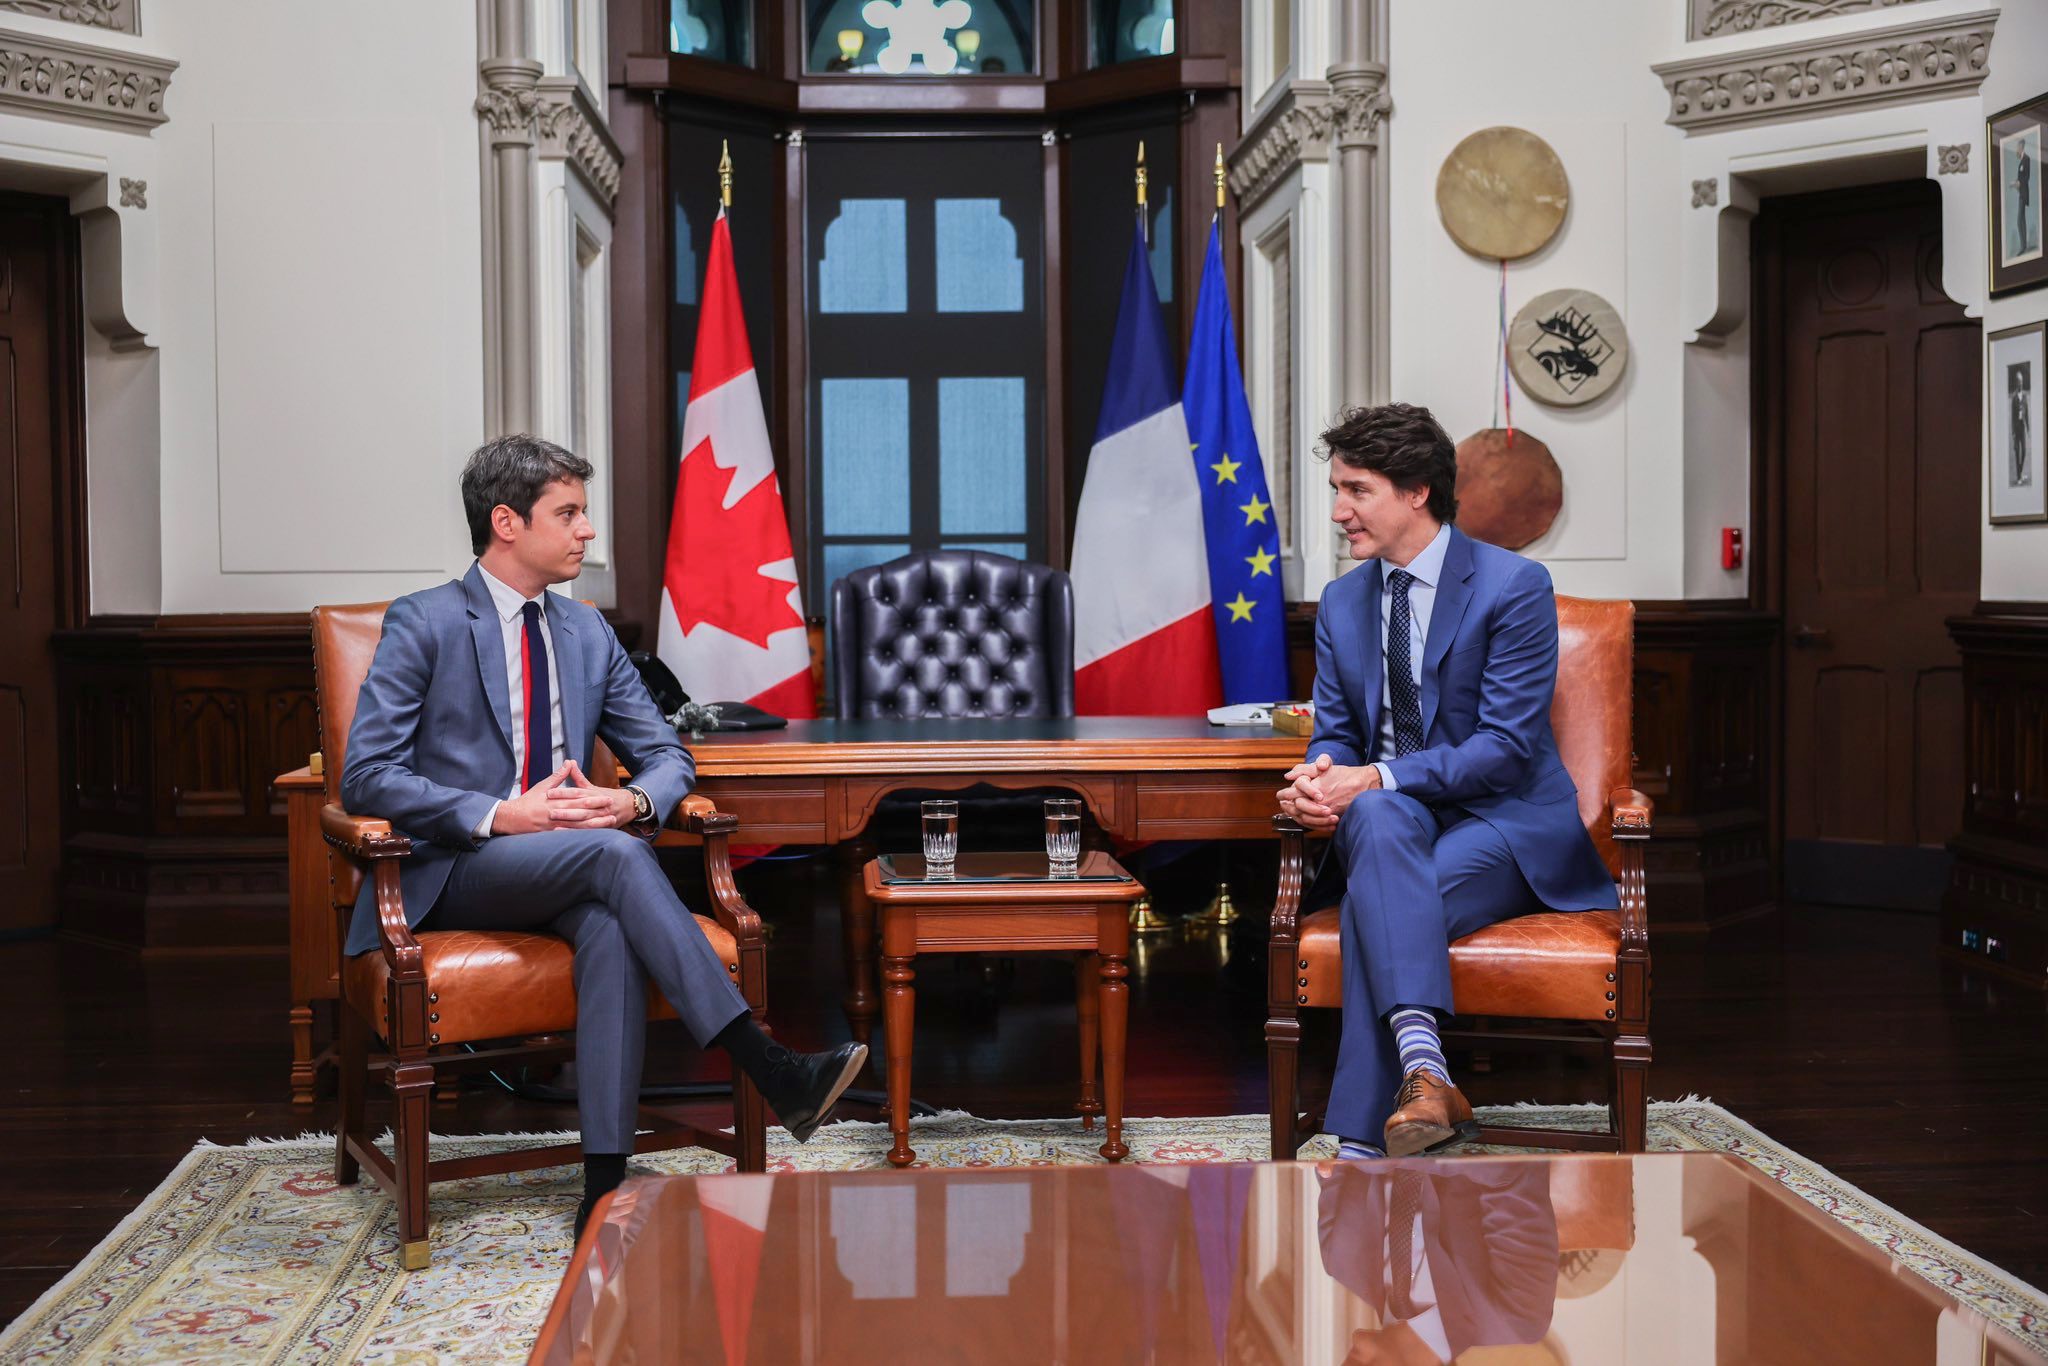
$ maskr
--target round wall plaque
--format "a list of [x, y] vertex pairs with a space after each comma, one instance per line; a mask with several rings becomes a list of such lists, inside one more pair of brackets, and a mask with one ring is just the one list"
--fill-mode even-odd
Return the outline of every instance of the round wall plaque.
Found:
[[1473, 538], [1507, 549], [1520, 549], [1548, 532], [1562, 506], [1562, 475], [1546, 444], [1526, 431], [1487, 428], [1470, 435], [1457, 445], [1457, 525]]
[[1568, 183], [1561, 161], [1545, 140], [1521, 128], [1498, 126], [1472, 133], [1456, 146], [1440, 168], [1435, 194], [1445, 229], [1468, 253], [1511, 261], [1534, 253], [1551, 240], [1563, 222], [1568, 204]]
[[1540, 294], [1522, 307], [1510, 326], [1506, 350], [1511, 371], [1525, 392], [1540, 401], [1559, 406], [1583, 406], [1608, 392], [1622, 377], [1628, 358], [1628, 339], [1619, 313], [1600, 296], [1581, 289], [1561, 289]]

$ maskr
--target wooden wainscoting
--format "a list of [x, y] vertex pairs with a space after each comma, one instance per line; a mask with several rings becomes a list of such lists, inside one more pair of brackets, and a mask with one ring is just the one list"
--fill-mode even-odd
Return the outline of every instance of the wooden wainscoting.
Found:
[[276, 774], [301, 766], [318, 745], [308, 624], [304, 614], [98, 619], [88, 628], [56, 632], [52, 642], [57, 661], [63, 853], [58, 926], [64, 932], [146, 951], [283, 949], [287, 941], [286, 804], [270, 787]]
[[1950, 619], [1949, 630], [1962, 652], [1965, 700], [1965, 799], [1962, 831], [1949, 845], [1956, 858], [1942, 909], [1942, 950], [1959, 961], [2040, 989], [2048, 989], [2048, 603], [1985, 604], [1972, 614]]

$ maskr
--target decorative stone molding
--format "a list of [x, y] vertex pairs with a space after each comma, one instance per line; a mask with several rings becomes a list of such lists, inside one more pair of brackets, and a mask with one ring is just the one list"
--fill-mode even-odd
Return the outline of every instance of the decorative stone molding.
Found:
[[1706, 207], [1715, 207], [1718, 203], [1718, 177], [1692, 180], [1691, 207], [1695, 209]]
[[140, 33], [138, 0], [0, 0], [0, 10], [134, 34]]
[[1296, 81], [1260, 117], [1230, 156], [1229, 183], [1243, 213], [1257, 206], [1299, 163], [1326, 161], [1337, 114], [1330, 85], [1320, 81]]
[[1671, 111], [1666, 121], [1691, 133], [1794, 117], [1833, 113], [1890, 103], [1936, 99], [1973, 92], [1983, 81], [1997, 12], [1991, 10], [1825, 39], [1660, 64], [1652, 68], [1671, 93]]
[[161, 58], [94, 47], [62, 39], [11, 33], [0, 34], [0, 106], [37, 115], [60, 114], [147, 131], [168, 120], [162, 104], [177, 63]]
[[537, 121], [541, 103], [538, 87], [543, 69], [538, 61], [514, 58], [490, 60], [480, 63], [479, 71], [482, 87], [474, 106], [479, 116], [489, 127], [493, 146], [531, 145], [538, 139]]
[[119, 177], [119, 203], [121, 207], [130, 207], [142, 210], [147, 208], [146, 196], [147, 185], [145, 180]]
[[573, 77], [544, 78], [538, 83], [536, 125], [542, 159], [565, 159], [609, 208], [615, 201], [622, 172], [623, 157], [600, 116], [592, 107], [579, 82]]
[[1693, 40], [1718, 37], [1908, 3], [1916, 0], [1689, 0], [1688, 37]]
[[1938, 175], [1968, 174], [1971, 143], [1956, 144], [1938, 146]]

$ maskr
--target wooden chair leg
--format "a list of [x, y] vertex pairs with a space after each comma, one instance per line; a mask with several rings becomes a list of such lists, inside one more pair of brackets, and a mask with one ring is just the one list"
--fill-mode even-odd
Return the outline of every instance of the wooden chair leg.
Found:
[[428, 1224], [428, 1198], [429, 1122], [434, 1082], [434, 1068], [423, 1060], [401, 1061], [393, 1073], [394, 1109], [393, 1135], [398, 1219], [403, 1268], [408, 1271], [424, 1269], [429, 1261]]
[[1612, 1047], [1614, 1082], [1612, 1107], [1615, 1130], [1623, 1153], [1644, 1153], [1647, 1149], [1647, 1075], [1651, 1054], [1650, 1042], [1646, 1035], [1624, 1034], [1617, 1037]]
[[337, 1007], [337, 1086], [339, 1109], [336, 1146], [335, 1179], [342, 1186], [357, 1184], [361, 1165], [348, 1146], [350, 1137], [365, 1142], [364, 1126], [368, 1063], [369, 1029], [358, 1013], [345, 1001]]
[[1277, 1017], [1269, 1019], [1266, 1027], [1269, 1079], [1270, 1156], [1275, 1161], [1295, 1159], [1299, 1148], [1298, 1125], [1299, 1105], [1298, 1073], [1300, 1025], [1297, 1017]]

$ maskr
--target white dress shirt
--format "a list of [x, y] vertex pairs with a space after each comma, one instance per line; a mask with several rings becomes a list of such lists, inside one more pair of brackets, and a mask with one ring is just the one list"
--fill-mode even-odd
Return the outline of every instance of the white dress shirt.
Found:
[[[525, 726], [526, 682], [522, 670], [525, 602], [532, 600], [540, 603], [541, 637], [545, 645], [550, 703], [550, 729], [554, 748], [544, 771], [550, 775], [565, 762], [567, 755], [561, 688], [549, 624], [546, 590], [531, 600], [484, 569], [479, 561], [477, 567], [501, 619], [510, 706], [510, 723], [514, 761], [514, 786], [501, 800], [521, 796], [519, 781], [525, 772], [527, 736]], [[498, 803], [494, 803], [473, 832], [479, 840], [489, 837]]]
[[[1405, 569], [1413, 578], [1407, 593], [1410, 610], [1410, 666], [1419, 699], [1424, 650], [1437, 590], [1447, 549], [1450, 526], [1443, 524], [1431, 542], [1404, 567], [1381, 558], [1382, 588], [1380, 617], [1383, 687], [1376, 753], [1388, 760], [1396, 756], [1392, 699], [1387, 654], [1392, 589], [1387, 581], [1396, 569]], [[1374, 762], [1385, 790], [1398, 790], [1398, 785], [1386, 762]]]

